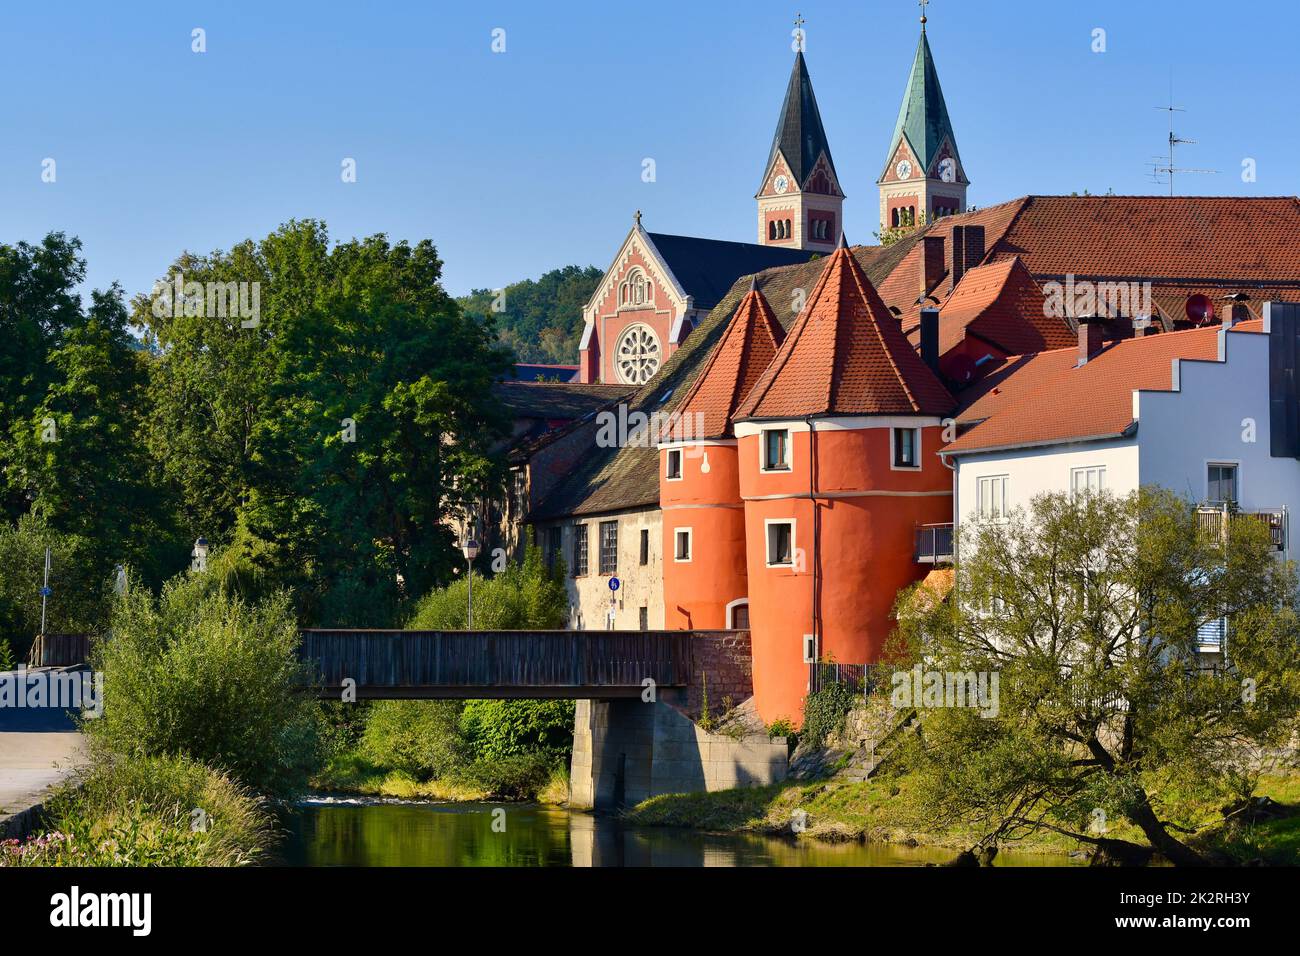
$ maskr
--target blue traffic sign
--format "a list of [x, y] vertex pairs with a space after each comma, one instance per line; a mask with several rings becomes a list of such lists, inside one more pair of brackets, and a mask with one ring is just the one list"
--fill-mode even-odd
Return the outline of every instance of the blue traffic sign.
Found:
[[40, 589], [41, 596], [46, 597], [51, 596], [53, 592], [51, 588], [47, 586], [45, 586]]
[[616, 591], [620, 588], [621, 584], [617, 577], [610, 577], [608, 584], [610, 591]]

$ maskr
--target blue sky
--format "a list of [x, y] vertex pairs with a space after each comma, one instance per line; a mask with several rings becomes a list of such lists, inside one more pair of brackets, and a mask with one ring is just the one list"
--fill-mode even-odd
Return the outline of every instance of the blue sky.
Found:
[[[0, 115], [0, 242], [35, 241], [52, 229], [82, 237], [92, 287], [119, 280], [130, 294], [147, 290], [181, 250], [204, 252], [267, 233], [291, 217], [324, 218], [336, 239], [382, 232], [395, 239], [433, 238], [446, 263], [446, 284], [453, 293], [500, 285], [570, 263], [606, 265], [639, 208], [650, 230], [754, 241], [754, 201], [792, 61], [790, 29], [796, 9], [806, 17], [808, 63], [842, 184], [849, 241], [871, 242], [877, 214], [876, 186], [917, 40], [918, 7], [909, 0], [746, 2], [276, 3], [76, 3], [8, 5], [0, 29], [0, 57], [10, 84]], [[1152, 108], [1167, 101], [1172, 73], [1180, 134], [1200, 142], [1181, 151], [1180, 165], [1221, 169], [1219, 175], [1182, 177], [1179, 193], [1274, 195], [1300, 193], [1293, 91], [1298, 73], [1285, 51], [1300, 22], [1295, 6], [1178, 2], [985, 2], [933, 0], [929, 35], [976, 205], [988, 205], [1028, 193], [1167, 192], [1150, 180], [1150, 163], [1165, 147], [1168, 117]], [[191, 29], [206, 29], [207, 53], [191, 52]], [[357, 161], [357, 183], [340, 181], [345, 156]], [[41, 182], [42, 160], [56, 159], [57, 182]], [[1242, 159], [1257, 163], [1257, 182], [1242, 182]], [[642, 160], [655, 159], [657, 181], [642, 182]], [[1106, 53], [1091, 52], [1095, 28], [1105, 29]], [[505, 29], [505, 53], [491, 52], [495, 28]]]

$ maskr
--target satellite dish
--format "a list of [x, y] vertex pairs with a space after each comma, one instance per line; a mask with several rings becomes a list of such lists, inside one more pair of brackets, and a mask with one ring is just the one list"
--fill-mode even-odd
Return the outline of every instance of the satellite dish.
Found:
[[1198, 325], [1207, 323], [1213, 319], [1214, 315], [1213, 303], [1206, 295], [1198, 293], [1188, 297], [1185, 308], [1186, 314], [1189, 320]]

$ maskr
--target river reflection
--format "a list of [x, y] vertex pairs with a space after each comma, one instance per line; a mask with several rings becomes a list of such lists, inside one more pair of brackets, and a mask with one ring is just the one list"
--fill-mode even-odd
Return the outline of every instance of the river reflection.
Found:
[[[741, 833], [712, 834], [683, 829], [626, 827], [614, 818], [527, 804], [427, 804], [363, 801], [308, 800], [285, 820], [288, 833], [279, 861], [289, 866], [486, 866], [509, 867], [575, 866], [629, 867], [768, 866], [918, 866], [947, 863], [955, 851], [880, 844], [836, 844]], [[995, 861], [1000, 866], [1066, 866], [1079, 862], [1062, 855], [1003, 853]]]

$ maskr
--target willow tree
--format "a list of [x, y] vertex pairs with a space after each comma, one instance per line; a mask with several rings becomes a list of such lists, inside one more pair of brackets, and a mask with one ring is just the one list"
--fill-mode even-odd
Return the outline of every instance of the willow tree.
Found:
[[[896, 645], [902, 659], [941, 674], [998, 674], [996, 707], [921, 706], [921, 731], [905, 746], [904, 761], [917, 775], [920, 807], [929, 825], [974, 824], [983, 846], [1047, 829], [1139, 857], [1148, 849], [1105, 835], [1127, 820], [1169, 861], [1183, 866], [1207, 862], [1186, 840], [1193, 806], [1246, 796], [1254, 789], [1262, 753], [1289, 744], [1300, 705], [1300, 628], [1294, 567], [1276, 551], [1267, 523], [1245, 514], [1205, 526], [1193, 505], [1163, 490], [1146, 489], [1126, 496], [1049, 494], [1000, 521], [975, 521], [962, 528], [953, 590], [944, 602], [903, 594]], [[1202, 656], [1198, 627], [1227, 619], [1226, 659]]]

